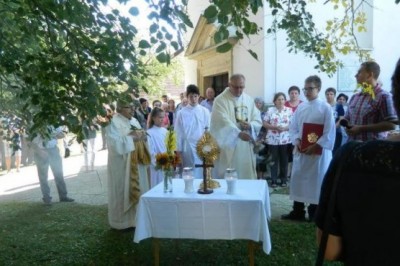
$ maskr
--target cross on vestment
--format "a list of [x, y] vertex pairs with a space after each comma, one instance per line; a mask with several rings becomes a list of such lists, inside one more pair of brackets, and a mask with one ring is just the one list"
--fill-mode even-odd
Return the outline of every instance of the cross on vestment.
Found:
[[213, 193], [213, 190], [207, 188], [207, 169], [208, 167], [212, 167], [215, 165], [211, 164], [206, 164], [206, 160], [203, 156], [203, 163], [201, 164], [195, 164], [195, 168], [199, 168], [199, 167], [203, 168], [203, 189], [200, 188], [198, 191], [199, 194], [209, 194]]

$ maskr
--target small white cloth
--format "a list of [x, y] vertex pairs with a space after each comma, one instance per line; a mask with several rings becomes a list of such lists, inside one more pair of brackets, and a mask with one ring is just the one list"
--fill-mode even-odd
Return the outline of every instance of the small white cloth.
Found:
[[214, 193], [206, 195], [198, 194], [197, 190], [202, 180], [194, 179], [195, 192], [190, 194], [184, 193], [184, 179], [173, 179], [173, 193], [163, 193], [163, 182], [141, 196], [137, 212], [134, 242], [138, 243], [142, 240], [151, 237], [159, 238], [222, 239], [244, 239], [263, 242], [263, 249], [265, 253], [269, 254], [271, 250], [271, 242], [267, 219], [271, 218], [269, 193], [266, 182], [262, 180], [237, 180], [236, 195], [228, 195], [226, 181], [218, 180], [222, 187], [214, 189]]

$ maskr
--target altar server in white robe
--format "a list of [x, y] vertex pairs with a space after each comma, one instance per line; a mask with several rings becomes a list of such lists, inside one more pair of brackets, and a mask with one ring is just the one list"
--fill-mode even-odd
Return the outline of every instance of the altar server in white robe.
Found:
[[[335, 123], [330, 106], [324, 101], [317, 97], [321, 89], [321, 79], [316, 75], [308, 77], [305, 81], [305, 86], [303, 91], [308, 101], [300, 104], [292, 119], [292, 121], [289, 127], [289, 132], [292, 142], [295, 147], [293, 153], [293, 165], [290, 184], [290, 199], [294, 201], [293, 206], [293, 210], [288, 214], [282, 215], [282, 219], [297, 220], [305, 220], [305, 203], [308, 203], [308, 220], [313, 219], [318, 204], [321, 186], [324, 176], [332, 158], [332, 152], [335, 140]], [[309, 146], [300, 153], [304, 123], [309, 123], [323, 125], [323, 132], [317, 142]], [[320, 155], [315, 151], [322, 148], [322, 154]]]
[[[131, 154], [135, 149], [135, 143], [145, 140], [146, 136], [145, 131], [135, 130], [131, 128], [141, 129], [140, 123], [133, 117], [134, 111], [134, 106], [132, 106], [130, 96], [125, 94], [117, 103], [117, 112], [112, 118], [110, 125], [106, 127], [106, 132], [108, 148], [108, 217], [109, 223], [112, 228], [120, 230], [135, 227], [135, 219], [137, 203], [139, 195], [136, 195], [136, 200], [132, 201], [132, 190], [130, 189], [132, 185], [131, 176]], [[137, 164], [138, 179], [141, 195], [149, 189], [149, 184], [146, 165]]]
[[151, 164], [150, 168], [151, 178], [151, 187], [153, 187], [159, 183], [163, 180], [164, 176], [163, 170], [156, 170], [155, 168], [156, 164], [156, 160], [155, 156], [159, 153], [166, 153], [166, 148], [165, 141], [167, 133], [167, 129], [163, 126], [163, 122], [165, 115], [165, 113], [162, 108], [154, 107], [150, 114], [149, 127], [147, 131], [148, 136], [148, 140], [151, 157]]
[[254, 152], [254, 142], [262, 125], [261, 116], [259, 111], [256, 107], [253, 98], [242, 91], [245, 89], [245, 77], [241, 74], [236, 74], [230, 77], [229, 87], [224, 90], [219, 96], [215, 98], [213, 106], [213, 111], [211, 115], [211, 125], [210, 132], [220, 146], [221, 152], [215, 163], [214, 173], [214, 177], [223, 179], [226, 168], [235, 168], [240, 179], [256, 179], [256, 155]]
[[200, 165], [203, 163], [201, 158], [197, 154], [196, 147], [199, 140], [203, 134], [206, 128], [210, 128], [210, 112], [204, 107], [198, 104], [199, 96], [200, 95], [198, 87], [192, 84], [187, 86], [186, 93], [189, 103], [188, 105], [184, 107], [178, 112], [175, 124], [175, 129], [177, 136], [177, 150], [181, 156], [182, 160], [182, 167], [193, 167], [194, 171], [193, 172], [195, 178], [203, 178], [203, 168], [195, 168], [196, 164]]

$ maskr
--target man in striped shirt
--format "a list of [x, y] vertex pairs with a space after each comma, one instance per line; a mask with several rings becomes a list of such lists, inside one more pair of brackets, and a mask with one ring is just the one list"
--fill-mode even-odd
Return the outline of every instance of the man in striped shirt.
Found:
[[353, 95], [349, 102], [349, 108], [345, 118], [349, 121], [349, 125], [346, 131], [349, 137], [349, 141], [354, 140], [363, 141], [379, 139], [386, 139], [388, 131], [395, 129], [395, 124], [398, 120], [393, 104], [392, 95], [388, 92], [383, 90], [377, 80], [380, 73], [380, 67], [376, 62], [368, 61], [363, 63], [362, 63], [356, 75], [357, 83], [363, 87], [362, 91]]

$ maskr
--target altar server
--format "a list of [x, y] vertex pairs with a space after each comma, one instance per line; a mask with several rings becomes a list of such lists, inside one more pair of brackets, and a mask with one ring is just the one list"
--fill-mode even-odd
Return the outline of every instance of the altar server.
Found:
[[[293, 210], [288, 214], [282, 215], [282, 219], [297, 220], [305, 220], [305, 203], [308, 203], [308, 216], [309, 220], [313, 219], [318, 204], [320, 191], [323, 178], [332, 158], [332, 151], [334, 146], [336, 130], [335, 123], [332, 113], [331, 107], [324, 101], [317, 97], [321, 89], [321, 80], [317, 75], [307, 77], [303, 91], [308, 101], [300, 104], [293, 116], [289, 129], [290, 138], [294, 146], [293, 159], [293, 165], [290, 183], [290, 199], [294, 201], [293, 206]], [[308, 128], [312, 128], [307, 135], [302, 133]], [[318, 139], [314, 138], [319, 129], [321, 132]], [[305, 147], [304, 143], [309, 143], [309, 147]]]
[[195, 165], [202, 165], [202, 159], [197, 154], [196, 147], [199, 140], [203, 134], [206, 128], [210, 128], [210, 112], [204, 107], [198, 104], [199, 96], [200, 95], [198, 87], [195, 85], [188, 85], [186, 91], [187, 97], [190, 103], [178, 112], [175, 125], [175, 129], [177, 136], [177, 152], [181, 155], [183, 167], [194, 167], [194, 174], [195, 178], [203, 178], [203, 168], [195, 168]]
[[155, 157], [157, 153], [165, 153], [166, 151], [165, 138], [166, 140], [167, 128], [163, 127], [163, 123], [165, 112], [160, 108], [154, 107], [150, 114], [149, 129], [147, 130], [149, 147], [151, 158], [151, 164], [150, 168], [151, 178], [151, 182], [150, 184], [152, 188], [163, 180], [164, 174], [162, 170], [155, 170], [156, 162]]

